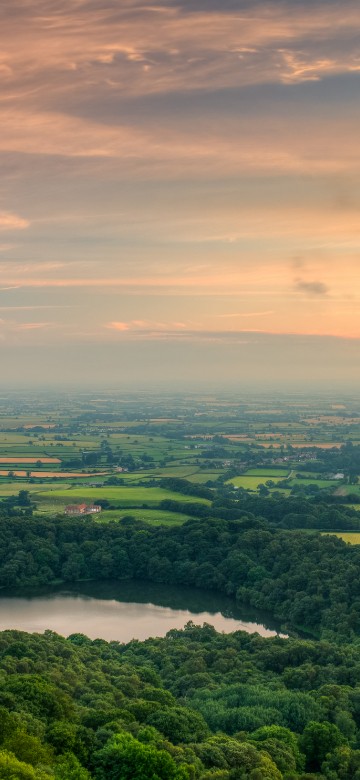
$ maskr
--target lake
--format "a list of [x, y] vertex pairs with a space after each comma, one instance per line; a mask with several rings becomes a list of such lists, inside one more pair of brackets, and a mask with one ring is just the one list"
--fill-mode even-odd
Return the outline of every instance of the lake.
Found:
[[115, 640], [126, 643], [134, 638], [140, 640], [156, 636], [163, 637], [171, 628], [182, 628], [190, 620], [199, 625], [205, 622], [214, 626], [217, 631], [228, 633], [238, 630], [243, 630], [249, 633], [257, 632], [265, 637], [274, 636], [279, 633], [279, 627], [271, 619], [250, 608], [240, 607], [230, 598], [206, 591], [190, 588], [169, 586], [133, 581], [120, 583], [102, 581], [81, 583], [41, 590], [1, 592], [0, 603], [0, 630], [11, 629], [41, 633], [48, 629], [66, 637], [74, 633], [82, 633], [93, 639]]

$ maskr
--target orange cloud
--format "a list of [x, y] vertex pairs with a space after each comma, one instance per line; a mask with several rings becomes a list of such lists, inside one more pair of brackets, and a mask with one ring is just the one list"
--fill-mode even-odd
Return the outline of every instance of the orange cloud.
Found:
[[[192, 132], [178, 120], [160, 125], [157, 119], [130, 125], [124, 119], [126, 111], [115, 117], [103, 116], [101, 107], [104, 97], [115, 105], [127, 96], [147, 96], [151, 93], [221, 89], [265, 82], [292, 82], [322, 78], [327, 75], [354, 72], [360, 69], [360, 60], [352, 31], [360, 25], [360, 7], [354, 0], [344, 0], [343, 5], [314, 3], [310, 14], [306, 6], [292, 4], [290, 14], [286, 3], [256, 4], [255, 8], [239, 8], [238, 13], [224, 9], [217, 12], [164, 4], [160, 9], [148, 2], [123, 2], [118, 4], [74, 3], [66, 0], [57, 8], [48, 0], [43, 0], [40, 10], [37, 5], [13, 0], [13, 15], [2, 14], [1, 25], [3, 41], [0, 62], [5, 76], [0, 103], [0, 151], [25, 154], [118, 159], [128, 169], [153, 174], [155, 164], [166, 176], [192, 170], [219, 173], [247, 170], [254, 171], [333, 172], [358, 170], [358, 134], [349, 118], [338, 116], [326, 138], [309, 114], [301, 121], [298, 117], [261, 122], [227, 117], [226, 123], [192, 122]], [[84, 119], [73, 108], [80, 100], [89, 108]]]
[[[105, 177], [112, 174], [114, 164], [120, 166], [122, 172], [147, 178], [157, 175], [168, 177], [176, 175], [181, 178], [192, 175], [217, 177], [242, 172], [265, 172], [269, 175], [279, 172], [310, 175], [319, 174], [340, 174], [344, 172], [350, 175], [360, 171], [358, 148], [358, 133], [352, 117], [345, 115], [331, 118], [331, 132], [324, 133], [324, 129], [317, 116], [268, 116], [263, 123], [256, 117], [227, 118], [226, 127], [221, 119], [214, 119], [210, 129], [208, 119], [194, 118], [190, 133], [187, 120], [167, 120], [161, 125], [150, 118], [145, 127], [120, 125], [73, 117], [59, 112], [28, 108], [10, 110], [0, 104], [0, 153], [16, 152], [25, 155], [56, 156], [92, 160], [101, 159], [106, 167], [101, 168]], [[28, 221], [4, 212], [0, 217], [0, 229], [21, 228], [28, 227]]]
[[19, 215], [8, 212], [0, 212], [0, 230], [3, 231], [22, 230], [28, 228], [30, 224], [28, 220], [21, 217]]
[[[1, 266], [4, 300], [14, 303], [12, 311], [26, 309], [31, 294], [43, 302], [68, 300], [82, 308], [80, 325], [74, 311], [48, 335], [47, 323], [2, 323], [12, 339], [52, 339], [62, 327], [63, 338], [116, 340], [117, 336], [190, 339], [189, 332], [215, 333], [222, 326], [241, 333], [241, 318], [270, 317], [261, 322], [279, 332], [357, 333], [360, 298], [358, 192], [360, 161], [358, 152], [357, 103], [350, 112], [339, 108], [350, 104], [347, 88], [343, 94], [329, 82], [316, 104], [312, 87], [299, 88], [292, 85], [360, 71], [360, 60], [354, 33], [360, 22], [359, 0], [310, 4], [287, 0], [221, 4], [180, 0], [157, 7], [148, 0], [99, 1], [12, 0], [10, 14], [5, 3], [0, 9], [1, 50], [0, 143], [8, 210], [0, 211], [0, 231], [23, 231], [31, 226], [28, 242], [0, 245], [3, 254]], [[303, 255], [309, 263], [295, 272], [290, 257]], [[261, 90], [243, 90], [236, 106], [234, 89], [267, 83]], [[117, 302], [106, 305], [115, 290]]]
[[[118, 94], [136, 94], [225, 87], [251, 83], [280, 81], [289, 77], [298, 81], [332, 72], [347, 72], [359, 66], [357, 47], [353, 32], [359, 25], [359, 6], [355, 0], [346, 0], [340, 5], [313, 2], [310, 14], [306, 4], [265, 3], [233, 10], [199, 10], [186, 4], [155, 6], [148, 0], [105, 4], [87, 3], [75, 4], [67, 0], [55, 9], [50, 0], [43, 0], [40, 10], [36, 4], [26, 4], [13, 0], [14, 14], [2, 18], [3, 42], [0, 65], [6, 85], [20, 95], [31, 98], [36, 88], [36, 98], [43, 97], [50, 81], [60, 96], [66, 87], [72, 94], [90, 83], [93, 89], [109, 88]], [[329, 41], [332, 54], [329, 58]]]
[[108, 329], [121, 332], [127, 332], [133, 334], [170, 332], [186, 330], [188, 326], [183, 322], [164, 322], [137, 320], [132, 320], [129, 322], [113, 322], [107, 323], [105, 327]]
[[107, 328], [117, 331], [122, 332], [127, 331], [129, 330], [129, 326], [127, 323], [123, 322], [111, 322], [106, 325]]
[[33, 322], [29, 323], [23, 323], [19, 324], [16, 326], [17, 330], [36, 330], [45, 328], [50, 326], [51, 324], [47, 322]]

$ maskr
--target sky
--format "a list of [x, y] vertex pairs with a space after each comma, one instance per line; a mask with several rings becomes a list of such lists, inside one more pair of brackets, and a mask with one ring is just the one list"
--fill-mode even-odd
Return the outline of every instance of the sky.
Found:
[[78, 383], [110, 384], [116, 386], [146, 384], [267, 385], [356, 387], [360, 379], [360, 4], [356, 0], [109, 0], [15, 0], [0, 5], [0, 354], [3, 383], [20, 385]]

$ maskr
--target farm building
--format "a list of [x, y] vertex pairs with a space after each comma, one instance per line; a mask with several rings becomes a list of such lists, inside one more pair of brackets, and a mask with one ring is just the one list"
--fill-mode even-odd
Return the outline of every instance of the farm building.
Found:
[[71, 505], [66, 506], [65, 511], [65, 515], [81, 515], [101, 513], [102, 508], [100, 505], [88, 505], [84, 503], [83, 504]]

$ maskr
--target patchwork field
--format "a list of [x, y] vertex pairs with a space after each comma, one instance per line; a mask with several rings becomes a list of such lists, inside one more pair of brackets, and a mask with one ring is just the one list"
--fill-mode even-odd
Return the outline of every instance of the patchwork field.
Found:
[[[123, 510], [141, 511], [147, 522], [159, 522], [152, 513], [163, 499], [192, 503], [201, 499], [155, 486], [164, 478], [186, 480], [195, 486], [214, 485], [214, 497], [224, 478], [226, 484], [256, 493], [261, 485], [271, 480], [270, 491], [279, 490], [285, 496], [301, 492], [304, 497], [313, 495], [315, 487], [335, 494], [346, 503], [350, 494], [360, 497], [360, 484], [352, 485], [327, 478], [342, 469], [342, 462], [336, 463], [338, 449], [348, 442], [360, 442], [360, 418], [357, 399], [340, 399], [329, 394], [329, 399], [278, 396], [274, 397], [198, 396], [188, 394], [159, 397], [146, 393], [131, 394], [95, 393], [52, 395], [44, 394], [5, 394], [0, 397], [0, 500], [27, 489], [35, 499], [38, 511], [60, 512], [69, 503], [106, 499], [112, 508], [106, 511], [107, 521]], [[176, 516], [157, 511], [160, 522], [174, 522]], [[318, 461], [320, 469], [313, 472], [313, 464]]]

